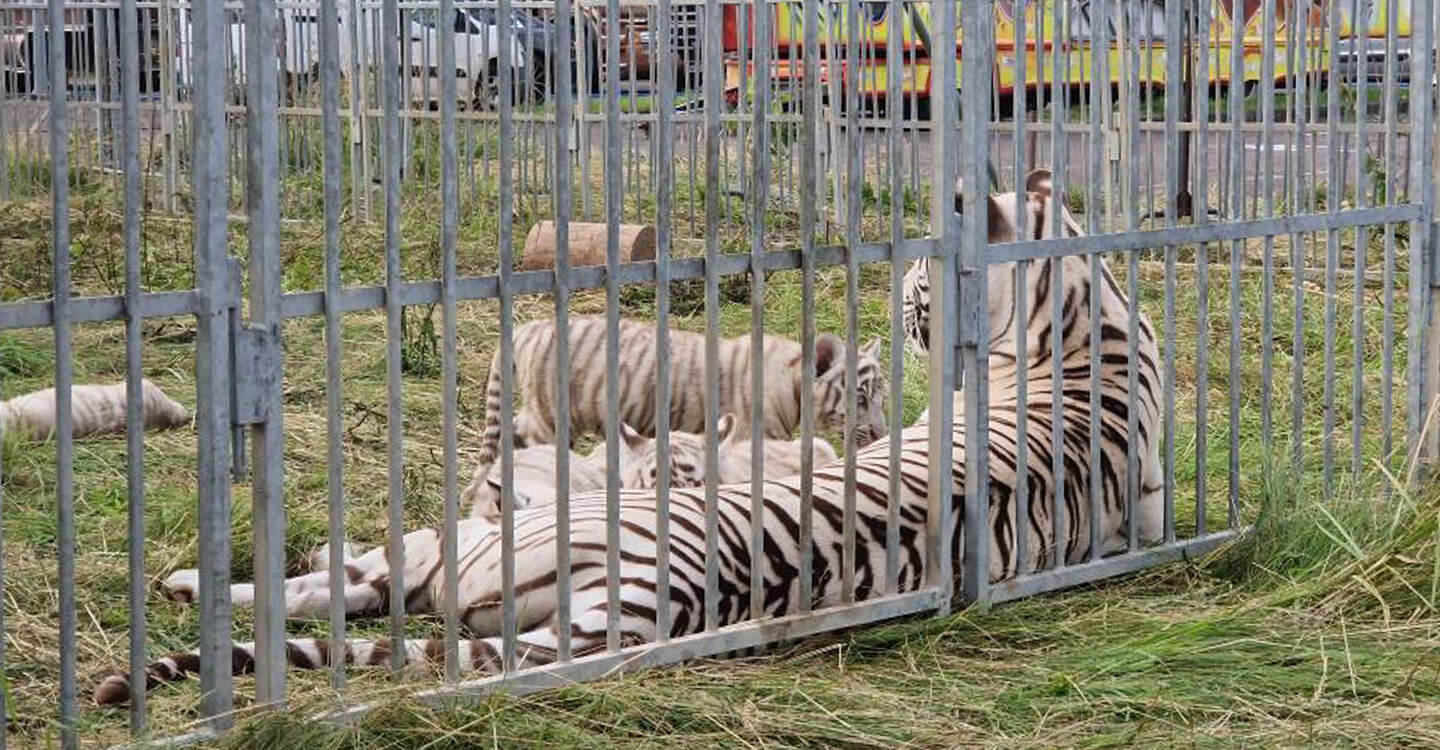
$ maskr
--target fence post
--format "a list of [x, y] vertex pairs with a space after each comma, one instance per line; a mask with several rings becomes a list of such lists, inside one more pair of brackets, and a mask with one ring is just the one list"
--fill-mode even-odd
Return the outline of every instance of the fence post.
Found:
[[937, 614], [942, 616], [950, 612], [954, 584], [951, 551], [953, 496], [954, 392], [957, 382], [954, 332], [959, 226], [953, 207], [956, 166], [960, 153], [956, 127], [958, 97], [956, 76], [955, 5], [944, 1], [934, 6], [935, 19], [931, 97], [940, 110], [934, 113], [934, 153], [932, 186], [931, 231], [939, 251], [930, 263], [930, 350], [929, 365], [930, 397], [930, 447], [932, 458], [928, 480], [927, 555], [926, 563], [927, 585], [938, 587]]
[[962, 5], [963, 110], [961, 154], [964, 161], [963, 225], [960, 231], [959, 263], [958, 340], [959, 367], [968, 381], [964, 390], [965, 445], [963, 597], [982, 608], [988, 607], [989, 593], [988, 578], [991, 531], [988, 521], [988, 324], [986, 281], [986, 247], [988, 240], [989, 163], [979, 155], [988, 154], [993, 42], [990, 38], [993, 25], [992, 0], [970, 0]]
[[[278, 17], [275, 0], [245, 0], [244, 13], [248, 69], [246, 118], [250, 325], [244, 334], [255, 344], [253, 365], [254, 403], [260, 407], [251, 428], [252, 514], [255, 544], [254, 561], [257, 701], [262, 704], [283, 703], [286, 661], [285, 648], [284, 553], [285, 531], [283, 500], [283, 357], [279, 355], [281, 338], [280, 283], [278, 85], [276, 48]], [[249, 368], [253, 362], [237, 362], [237, 366]]]
[[193, 152], [194, 242], [197, 297], [197, 481], [198, 485], [200, 650], [202, 706], [201, 714], [213, 729], [226, 729], [232, 724], [233, 690], [231, 643], [230, 552], [231, 483], [229, 478], [231, 429], [229, 312], [234, 292], [228, 283], [227, 218], [229, 175], [225, 99], [229, 74], [226, 62], [226, 12], [220, 3], [199, 3], [191, 10], [194, 27], [194, 148]]
[[1440, 434], [1427, 421], [1440, 392], [1440, 377], [1435, 370], [1440, 358], [1440, 326], [1436, 318], [1440, 299], [1440, 259], [1436, 259], [1434, 153], [1435, 119], [1433, 110], [1434, 34], [1433, 0], [1416, 0], [1412, 12], [1412, 49], [1424, 52], [1412, 55], [1410, 200], [1419, 203], [1422, 209], [1420, 219], [1411, 227], [1409, 333], [1420, 353], [1410, 365], [1409, 419], [1407, 429], [1411, 450], [1420, 462], [1432, 466], [1440, 456]]

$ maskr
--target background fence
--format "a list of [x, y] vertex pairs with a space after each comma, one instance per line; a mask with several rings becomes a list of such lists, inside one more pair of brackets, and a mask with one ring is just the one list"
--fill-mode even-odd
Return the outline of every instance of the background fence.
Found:
[[[951, 391], [963, 380], [966, 484], [931, 481], [927, 580], [900, 586], [899, 504], [885, 525], [885, 582], [857, 595], [855, 424], [840, 431], [846, 490], [841, 598], [811, 612], [810, 544], [802, 544], [801, 614], [722, 623], [715, 486], [706, 493], [705, 627], [652, 646], [620, 648], [615, 618], [607, 651], [540, 672], [520, 670], [467, 683], [452, 655], [436, 699], [500, 688], [521, 690], [902, 615], [951, 609], [951, 497], [966, 530], [962, 600], [983, 605], [1117, 574], [1214, 548], [1247, 524], [1277, 481], [1328, 494], [1377, 490], [1438, 438], [1425, 427], [1436, 387], [1434, 81], [1432, 0], [1283, 3], [820, 2], [687, 2], [274, 2], [58, 2], [1, 5], [5, 98], [0, 114], [1, 397], [55, 384], [61, 394], [59, 436], [51, 446], [4, 446], [5, 741], [113, 742], [134, 735], [227, 727], [239, 696], [228, 673], [230, 638], [257, 641], [255, 701], [347, 706], [369, 694], [366, 676], [284, 674], [284, 573], [320, 537], [398, 544], [404, 530], [458, 522], [457, 484], [472, 463], [483, 415], [484, 365], [521, 320], [586, 313], [645, 318], [714, 335], [765, 332], [812, 343], [817, 333], [839, 333], [852, 349], [880, 335], [892, 435], [930, 406], [934, 466], [950, 464]], [[1165, 526], [1161, 543], [1129, 552], [987, 581], [987, 315], [980, 313], [987, 264], [1074, 254], [1105, 260], [1163, 342]], [[123, 375], [195, 394], [196, 433], [141, 436], [136, 423], [123, 446], [70, 440], [66, 423], [68, 384]], [[1055, 169], [1055, 190], [1090, 236], [989, 244], [983, 223], [953, 219], [953, 184], [964, 178], [967, 216], [982, 215], [982, 186], [1013, 191], [1035, 165]], [[128, 716], [79, 706], [76, 681], [199, 641], [201, 689], [136, 690]], [[574, 266], [561, 251], [554, 271], [516, 271], [516, 249], [539, 220], [556, 219], [562, 249], [570, 221], [604, 221], [610, 232], [605, 266]], [[936, 320], [952, 323], [927, 362], [903, 350], [898, 283], [909, 261], [933, 257]], [[389, 624], [305, 624], [306, 632], [401, 637], [427, 627], [455, 654], [460, 622], [407, 623], [404, 595], [391, 595]], [[193, 562], [202, 573], [198, 618], [147, 595], [155, 576]], [[622, 264], [616, 231], [623, 222], [655, 225], [657, 259]], [[505, 574], [505, 658], [515, 663], [514, 567]], [[227, 583], [254, 576], [255, 616], [232, 610]], [[1019, 518], [1047, 499], [1021, 493]], [[890, 454], [892, 495], [898, 495], [899, 451]]]

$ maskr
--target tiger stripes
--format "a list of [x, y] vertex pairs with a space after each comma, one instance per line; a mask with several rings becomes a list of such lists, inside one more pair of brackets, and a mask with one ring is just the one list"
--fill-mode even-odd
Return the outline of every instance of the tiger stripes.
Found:
[[[1135, 520], [1142, 545], [1162, 537], [1158, 350], [1150, 323], [1140, 314], [1135, 362], [1128, 357], [1129, 304], [1102, 258], [1096, 277], [1086, 256], [1026, 260], [1029, 309], [1020, 328], [1004, 322], [1013, 318], [1014, 264], [992, 266], [988, 275], [992, 341], [989, 368], [989, 578], [994, 581], [1090, 557], [1090, 523], [1099, 524], [1100, 555], [1125, 549], [1127, 534], [1127, 445], [1135, 443], [1140, 475]], [[751, 484], [725, 484], [718, 488], [718, 614], [722, 627], [760, 615], [779, 616], [799, 611], [801, 477], [791, 476], [763, 481], [763, 519], [751, 518]], [[888, 508], [898, 502], [899, 589], [913, 592], [926, 580], [927, 501], [931, 456], [928, 424], [918, 423], [856, 451], [855, 600], [864, 601], [884, 592]], [[422, 529], [405, 536], [405, 609], [415, 613], [443, 611], [453, 604], [473, 639], [461, 643], [461, 659], [476, 672], [493, 673], [501, 668], [501, 542], [471, 519], [457, 527], [460, 577], [458, 601], [444, 599], [440, 529]], [[555, 509], [532, 509], [515, 513], [517, 667], [549, 664], [557, 658]], [[606, 647], [606, 499], [600, 492], [571, 498], [569, 552], [572, 650], [577, 657]], [[653, 642], [656, 633], [656, 497], [650, 490], [623, 490], [619, 502], [620, 626], [625, 644]], [[705, 492], [678, 487], [670, 492], [670, 637], [697, 633], [705, 628]], [[812, 607], [840, 605], [845, 489], [843, 462], [828, 462], [813, 473]], [[329, 592], [328, 574], [311, 574], [286, 581], [286, 607], [294, 618], [324, 618], [331, 595], [342, 595], [351, 616], [382, 614], [388, 606], [389, 576], [382, 547], [346, 564], [344, 592]], [[386, 640], [353, 640], [333, 646], [322, 639], [289, 641], [289, 663], [298, 668], [323, 666], [335, 658], [358, 664], [385, 664], [393, 646]], [[1043, 227], [1052, 205], [1045, 180], [1033, 179], [1020, 207], [1006, 194], [990, 198], [991, 221], [1000, 221], [997, 242], [1016, 236], [1006, 217], [1027, 210], [1030, 227]], [[1100, 381], [1099, 518], [1090, 518], [1090, 397], [1092, 376]], [[181, 679], [198, 665], [193, 652], [162, 658], [147, 669], [147, 684]], [[949, 478], [958, 485], [965, 481], [965, 399], [957, 397], [951, 436], [955, 450]], [[1016, 518], [1016, 447], [1023, 438], [1028, 447], [1029, 518]], [[108, 705], [129, 699], [129, 677], [115, 673], [96, 686], [95, 700]], [[420, 639], [404, 644], [407, 663], [439, 664], [443, 642]], [[181, 570], [168, 578], [164, 587], [171, 599], [194, 600], [198, 575]], [[1051, 417], [1054, 400], [1059, 398], [1064, 477], [1052, 475]], [[1052, 310], [1058, 304], [1061, 312], [1060, 382], [1053, 382], [1050, 345]], [[962, 572], [963, 507], [956, 503], [948, 549]], [[750, 569], [761, 563], [764, 612], [750, 611]], [[1024, 435], [1017, 433], [1018, 379], [1026, 378], [1029, 417]], [[1049, 498], [1061, 484], [1064, 536], [1054, 538]], [[899, 441], [899, 497], [890, 497], [890, 441]], [[1090, 372], [1091, 318], [1100, 315], [1099, 372]], [[237, 643], [233, 664], [237, 673], [253, 668], [253, 646]], [[753, 523], [762, 523], [765, 555], [752, 559], [748, 542]], [[237, 607], [253, 601], [253, 587], [241, 583], [230, 590]], [[1018, 341], [1029, 353], [1027, 370], [1019, 373], [1013, 353]], [[1018, 534], [1029, 534], [1025, 560], [1016, 555]], [[1136, 408], [1137, 434], [1127, 434], [1130, 403]], [[1100, 284], [1100, 310], [1090, 307], [1092, 284]], [[1133, 365], [1139, 390], [1127, 391]]]

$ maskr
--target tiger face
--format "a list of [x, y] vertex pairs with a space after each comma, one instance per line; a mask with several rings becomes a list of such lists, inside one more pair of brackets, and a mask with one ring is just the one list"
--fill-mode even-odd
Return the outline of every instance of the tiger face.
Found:
[[[813, 391], [817, 424], [824, 429], [839, 431], [844, 429], [846, 422], [846, 373], [844, 344], [836, 337], [826, 334], [816, 338], [816, 374]], [[884, 380], [878, 357], [881, 341], [877, 337], [859, 351], [856, 372], [856, 400], [858, 412], [855, 419], [857, 447], [862, 447], [888, 435], [885, 411]]]
[[[1025, 239], [1041, 239], [1055, 236], [1054, 215], [1059, 214], [1062, 233], [1066, 236], [1080, 236], [1084, 233], [1072, 216], [1055, 198], [1052, 193], [1053, 177], [1048, 169], [1034, 169], [1027, 176], [1022, 202], [1017, 202], [1015, 192], [1008, 191], [986, 197], [988, 243], [995, 244], [1013, 242], [1020, 239], [1019, 224], [1021, 213], [1025, 216]], [[913, 262], [904, 277], [902, 294], [904, 303], [903, 322], [907, 345], [918, 354], [926, 355], [930, 348], [930, 273], [932, 265], [928, 257]], [[1014, 262], [990, 264], [987, 270], [987, 306], [992, 347], [1014, 335], [1014, 306], [1019, 264]], [[954, 204], [955, 213], [963, 215], [963, 184], [957, 181]], [[1027, 285], [1032, 286], [1037, 282], [1037, 273], [1027, 275]], [[1025, 261], [1029, 269], [1045, 262], [1041, 261]], [[1032, 304], [1040, 302], [1031, 295]]]
[[[659, 477], [658, 444], [654, 438], [646, 437], [623, 422], [620, 426], [621, 442], [621, 485], [626, 488], [651, 489], [657, 486]], [[669, 437], [670, 453], [669, 486], [673, 488], [699, 487], [705, 483], [705, 435], [672, 430]], [[716, 437], [719, 452], [722, 458], [733, 441], [736, 417], [727, 412], [718, 419]]]

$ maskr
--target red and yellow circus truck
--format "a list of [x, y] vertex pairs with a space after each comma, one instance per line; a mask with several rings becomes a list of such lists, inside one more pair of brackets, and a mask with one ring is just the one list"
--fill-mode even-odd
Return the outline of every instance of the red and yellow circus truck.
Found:
[[[890, 2], [858, 2], [861, 58], [854, 76], [844, 58], [847, 51], [850, 3], [821, 0], [818, 37], [824, 59], [813, 66], [826, 90], [835, 71], [841, 88], [856, 84], [863, 102], [883, 101], [887, 95], [887, 43], [890, 34], [900, 34], [902, 97], [925, 101], [931, 94], [930, 50], [931, 3], [907, 4], [900, 18], [892, 18]], [[1017, 44], [1017, 0], [995, 0], [995, 80], [1001, 95], [1050, 87], [1057, 74], [1054, 56], [1057, 26], [1061, 27], [1059, 77], [1061, 87], [1088, 86], [1095, 66], [1091, 48], [1093, 0], [1029, 0], [1025, 5], [1024, 38]], [[1304, 70], [1325, 75], [1330, 74], [1329, 0], [1275, 0], [1273, 76], [1280, 83], [1304, 60], [1290, 50], [1292, 44], [1309, 57]], [[1163, 0], [1111, 0], [1108, 65], [1111, 84], [1134, 79], [1128, 61], [1122, 64], [1113, 8], [1124, 2], [1127, 41], [1139, 46], [1139, 81], [1152, 87], [1166, 85], [1166, 20]], [[1402, 75], [1408, 74], [1408, 40], [1410, 33], [1410, 0], [1397, 0], [1398, 18], [1388, 18], [1388, 0], [1368, 0], [1371, 11], [1357, 39], [1353, 0], [1336, 0], [1341, 4], [1340, 68], [1377, 75], [1383, 68], [1386, 32], [1391, 21], [1396, 22]], [[773, 3], [772, 48], [769, 79], [772, 89], [784, 92], [807, 72], [803, 59], [803, 2], [796, 0]], [[723, 18], [727, 100], [735, 102], [742, 84], [752, 94], [755, 79], [753, 5], [726, 5]], [[1234, 76], [1231, 66], [1236, 0], [1211, 0], [1208, 73], [1211, 85], [1228, 85]], [[1248, 84], [1259, 81], [1262, 69], [1264, 17], [1262, 0], [1240, 0], [1243, 46], [1241, 80]], [[1295, 39], [1301, 12], [1306, 13], [1304, 39]], [[1017, 59], [1025, 56], [1025, 80], [1017, 80]], [[961, 35], [957, 27], [957, 61]]]

